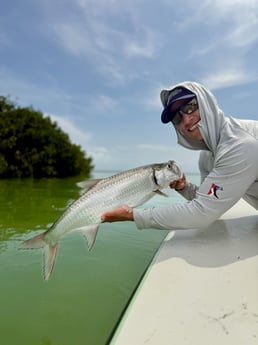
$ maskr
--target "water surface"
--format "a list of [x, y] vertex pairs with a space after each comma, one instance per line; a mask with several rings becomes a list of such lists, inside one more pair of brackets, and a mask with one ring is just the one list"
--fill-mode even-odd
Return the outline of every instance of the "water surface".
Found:
[[[128, 222], [124, 223], [102, 224], [94, 247], [89, 253], [84, 238], [79, 234], [67, 235], [60, 242], [54, 271], [49, 282], [44, 282], [42, 276], [42, 250], [17, 250], [21, 242], [47, 229], [64, 210], [68, 203], [78, 197], [80, 191], [76, 184], [80, 179], [72, 179], [0, 180], [0, 334], [1, 344], [10, 345], [99, 345], [106, 344], [123, 310], [167, 232], [154, 230], [138, 231], [133, 223]], [[177, 193], [170, 191], [171, 198], [167, 199], [159, 197], [152, 199], [148, 204], [161, 204], [178, 201]], [[107, 176], [107, 173], [102, 173], [101, 177]]]

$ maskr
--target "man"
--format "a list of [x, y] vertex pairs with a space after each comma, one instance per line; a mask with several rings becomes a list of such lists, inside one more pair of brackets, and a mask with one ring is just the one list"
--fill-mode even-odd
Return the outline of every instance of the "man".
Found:
[[102, 214], [102, 222], [108, 222], [128, 220], [134, 221], [139, 229], [154, 228], [167, 230], [196, 228], [209, 225], [229, 209], [242, 197], [258, 210], [258, 121], [240, 120], [225, 117], [223, 112], [218, 106], [215, 98], [208, 89], [198, 83], [190, 82], [185, 82], [174, 86], [170, 89], [161, 91], [161, 100], [164, 107], [161, 117], [163, 123], [172, 123], [176, 131], [179, 144], [189, 149], [201, 150], [199, 165], [201, 176], [201, 184], [198, 188], [194, 185], [187, 182], [184, 178], [170, 185], [190, 201], [185, 203], [175, 204], [164, 207], [155, 207], [143, 209], [132, 209], [122, 206], [112, 211]]

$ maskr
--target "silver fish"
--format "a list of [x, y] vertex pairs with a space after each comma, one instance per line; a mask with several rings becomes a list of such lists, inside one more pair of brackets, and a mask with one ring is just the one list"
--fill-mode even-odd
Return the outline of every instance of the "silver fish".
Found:
[[68, 207], [64, 212], [48, 230], [22, 243], [20, 249], [31, 249], [44, 248], [44, 258], [43, 275], [45, 280], [48, 280], [52, 272], [54, 266], [59, 240], [65, 235], [77, 231], [81, 232], [85, 237], [87, 241], [89, 249], [91, 249], [95, 241], [101, 220], [101, 215], [105, 212], [125, 204], [131, 207], [136, 207], [144, 203], [157, 193], [167, 196], [160, 190], [168, 187], [170, 183], [182, 177], [182, 172], [178, 164], [172, 160], [168, 162], [148, 165], [122, 172], [107, 178], [96, 180], [89, 180], [86, 184], [86, 188], [83, 194]]

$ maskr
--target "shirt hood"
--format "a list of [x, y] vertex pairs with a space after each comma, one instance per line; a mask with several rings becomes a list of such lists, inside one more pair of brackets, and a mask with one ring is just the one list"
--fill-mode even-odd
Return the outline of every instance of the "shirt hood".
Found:
[[176, 132], [178, 140], [178, 144], [187, 148], [195, 150], [209, 150], [215, 154], [220, 138], [221, 131], [224, 126], [226, 122], [226, 119], [223, 112], [218, 106], [217, 102], [213, 94], [205, 87], [199, 83], [186, 81], [182, 83], [175, 85], [167, 89], [162, 90], [160, 94], [161, 101], [164, 107], [166, 107], [168, 98], [170, 92], [176, 88], [180, 87], [184, 87], [192, 92], [196, 95], [199, 107], [200, 116], [201, 120], [199, 121], [198, 126], [202, 135], [204, 142], [190, 139], [186, 137], [175, 127]]

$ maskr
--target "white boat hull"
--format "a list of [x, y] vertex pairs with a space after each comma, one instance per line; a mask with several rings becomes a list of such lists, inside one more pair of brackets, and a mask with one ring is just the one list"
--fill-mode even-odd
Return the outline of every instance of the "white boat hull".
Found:
[[220, 219], [207, 229], [201, 229], [171, 232], [166, 238], [139, 287], [111, 342], [112, 345], [202, 345], [258, 345], [258, 212], [245, 202], [241, 200]]

